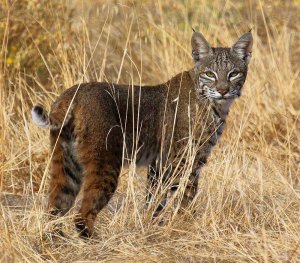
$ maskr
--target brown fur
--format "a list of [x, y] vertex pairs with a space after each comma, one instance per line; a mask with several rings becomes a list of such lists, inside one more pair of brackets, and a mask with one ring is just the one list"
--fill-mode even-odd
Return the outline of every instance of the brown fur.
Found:
[[[152, 194], [162, 176], [162, 182], [166, 184], [172, 175], [180, 179], [182, 168], [186, 161], [182, 154], [187, 146], [196, 148], [197, 152], [192, 171], [184, 196], [183, 204], [188, 204], [194, 197], [197, 191], [198, 180], [201, 167], [205, 164], [211, 150], [221, 135], [231, 101], [222, 100], [218, 102], [201, 95], [199, 88], [199, 75], [202, 71], [201, 61], [206, 52], [214, 52], [207, 47], [207, 51], [201, 51], [201, 44], [192, 40], [193, 48], [199, 48], [200, 64], [198, 57], [194, 58], [197, 65], [191, 70], [180, 73], [166, 83], [155, 86], [130, 86], [105, 83], [87, 83], [74, 86], [63, 93], [52, 106], [49, 116], [51, 149], [55, 151], [51, 162], [51, 182], [49, 192], [49, 205], [54, 209], [52, 214], [65, 214], [71, 207], [82, 185], [83, 185], [83, 199], [79, 214], [75, 221], [76, 226], [83, 236], [91, 236], [96, 215], [108, 202], [116, 189], [123, 158], [133, 158], [133, 153], [137, 152], [136, 159], [137, 163], [149, 165], [148, 178], [148, 185], [149, 193], [146, 199], [150, 202]], [[179, 180], [172, 180], [171, 190], [177, 190]], [[223, 49], [219, 52], [227, 52], [224, 56], [231, 56], [230, 49]], [[160, 174], [160, 166], [168, 171], [164, 175]], [[247, 63], [240, 60], [241, 67], [247, 68]], [[193, 38], [199, 39], [198, 33], [194, 33]], [[156, 215], [163, 207], [163, 203], [157, 210]], [[175, 166], [179, 172], [173, 174]], [[193, 51], [195, 57], [198, 53]], [[70, 108], [73, 97], [74, 100]]]

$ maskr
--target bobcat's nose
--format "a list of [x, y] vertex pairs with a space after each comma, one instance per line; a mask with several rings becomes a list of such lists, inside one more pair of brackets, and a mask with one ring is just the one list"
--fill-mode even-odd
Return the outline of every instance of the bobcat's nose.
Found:
[[226, 89], [217, 89], [217, 91], [222, 95], [224, 95], [230, 90]]

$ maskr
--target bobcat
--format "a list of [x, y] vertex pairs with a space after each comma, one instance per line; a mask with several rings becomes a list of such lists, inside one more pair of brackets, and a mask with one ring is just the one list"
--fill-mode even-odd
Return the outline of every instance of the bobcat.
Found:
[[[206, 163], [211, 150], [221, 135], [230, 106], [235, 98], [239, 97], [247, 75], [248, 64], [251, 56], [253, 39], [251, 32], [244, 33], [231, 48], [212, 48], [201, 33], [194, 31], [191, 40], [192, 54], [195, 64], [191, 70], [180, 73], [165, 83], [154, 86], [141, 86], [120, 85], [102, 82], [91, 82], [73, 86], [60, 95], [53, 104], [49, 116], [43, 106], [37, 105], [32, 110], [33, 121], [40, 126], [50, 128], [50, 143], [53, 154], [51, 162], [51, 177], [49, 195], [49, 203], [53, 215], [64, 215], [71, 207], [78, 192], [83, 184], [83, 198], [81, 207], [75, 221], [75, 226], [83, 237], [91, 236], [95, 219], [98, 213], [108, 202], [116, 189], [124, 155], [130, 158], [135, 154], [136, 163], [148, 165], [148, 186], [149, 192], [147, 197], [148, 203], [160, 179], [164, 184], [170, 179], [166, 174], [170, 175], [175, 168], [179, 171], [181, 166], [186, 162], [186, 158], [178, 158], [187, 144], [192, 131], [193, 137], [192, 144], [197, 147], [196, 155], [183, 198], [183, 204], [190, 202], [196, 194], [200, 169]], [[176, 191], [179, 180], [174, 180], [169, 190]], [[159, 167], [167, 167], [169, 172], [164, 174], [163, 179]], [[155, 212], [159, 213], [163, 207], [163, 201]]]

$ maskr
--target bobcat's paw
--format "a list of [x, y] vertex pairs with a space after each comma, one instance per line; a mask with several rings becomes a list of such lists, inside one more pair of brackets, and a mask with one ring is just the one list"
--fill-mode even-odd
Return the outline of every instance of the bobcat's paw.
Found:
[[87, 221], [79, 217], [78, 216], [75, 220], [75, 226], [78, 232], [79, 232], [79, 236], [86, 239], [91, 237], [93, 233], [93, 231], [87, 226], [86, 222]]

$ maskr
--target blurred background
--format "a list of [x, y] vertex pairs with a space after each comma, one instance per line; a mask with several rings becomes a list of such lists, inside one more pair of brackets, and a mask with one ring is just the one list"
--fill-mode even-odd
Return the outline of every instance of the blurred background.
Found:
[[[286, 30], [290, 36], [286, 41], [290, 48], [289, 56], [294, 66], [299, 60], [299, 21], [300, 2], [298, 0], [282, 1], [255, 0], [239, 1], [222, 0], [208, 1], [179, 0], [175, 1], [107, 1], [101, 0], [43, 1], [31, 0], [11, 1], [1, 0], [1, 13], [0, 35], [2, 39], [2, 46], [1, 55], [4, 68], [11, 74], [16, 71], [20, 71], [24, 74], [36, 77], [44, 83], [51, 81], [50, 70], [53, 77], [59, 77], [63, 67], [61, 58], [67, 59], [74, 64], [82, 63], [78, 67], [84, 68], [84, 64], [91, 60], [86, 70], [86, 78], [101, 79], [105, 77], [114, 82], [120, 74], [123, 82], [129, 77], [127, 72], [135, 63], [136, 69], [140, 71], [143, 82], [155, 82], [168, 79], [170, 75], [180, 71], [182, 66], [190, 62], [190, 49], [189, 40], [192, 27], [202, 32], [214, 46], [223, 45], [228, 46], [241, 34], [252, 29], [259, 37], [255, 44], [270, 46], [269, 55], [274, 57], [274, 44], [272, 39], [284, 35]], [[124, 73], [119, 71], [121, 61], [123, 61]], [[79, 78], [81, 72], [74, 73]]]
[[[77, 83], [89, 81], [106, 81], [118, 83], [155, 84], [165, 82], [177, 73], [192, 68], [190, 40], [193, 28], [202, 32], [212, 46], [230, 46], [245, 32], [252, 30], [254, 39], [253, 54], [243, 95], [233, 106], [222, 140], [214, 150], [209, 162], [203, 171], [197, 203], [198, 219], [179, 217], [164, 229], [149, 225], [149, 218], [140, 215], [142, 209], [134, 211], [128, 203], [121, 205], [121, 212], [110, 213], [106, 210], [102, 213], [97, 229], [101, 236], [99, 242], [83, 251], [84, 244], [74, 238], [67, 241], [42, 241], [41, 234], [47, 227], [46, 223], [42, 225], [43, 212], [36, 207], [25, 211], [27, 202], [22, 203], [23, 209], [19, 212], [8, 206], [0, 206], [5, 223], [0, 225], [0, 239], [4, 243], [2, 261], [29, 259], [33, 262], [42, 260], [62, 260], [66, 255], [73, 260], [98, 260], [110, 257], [115, 262], [121, 260], [131, 262], [139, 254], [139, 260], [147, 262], [173, 262], [177, 260], [187, 262], [213, 262], [218, 259], [229, 262], [299, 262], [300, 226], [300, 184], [300, 102], [299, 82], [300, 50], [300, 0], [247, 0], [243, 1], [225, 0], [158, 0], [154, 1], [54, 0], [0, 0], [0, 191], [8, 195], [19, 195], [24, 202], [29, 195], [34, 199], [36, 192], [43, 193], [47, 188], [47, 168], [49, 163], [47, 131], [39, 129], [32, 124], [30, 114], [31, 107], [39, 102], [48, 108], [62, 91]], [[136, 173], [133, 169], [131, 175], [125, 172], [118, 191], [138, 207], [143, 208], [144, 180], [140, 184], [136, 177]], [[132, 182], [128, 178], [135, 179], [132, 190], [126, 190]], [[71, 233], [71, 224], [65, 228]]]

